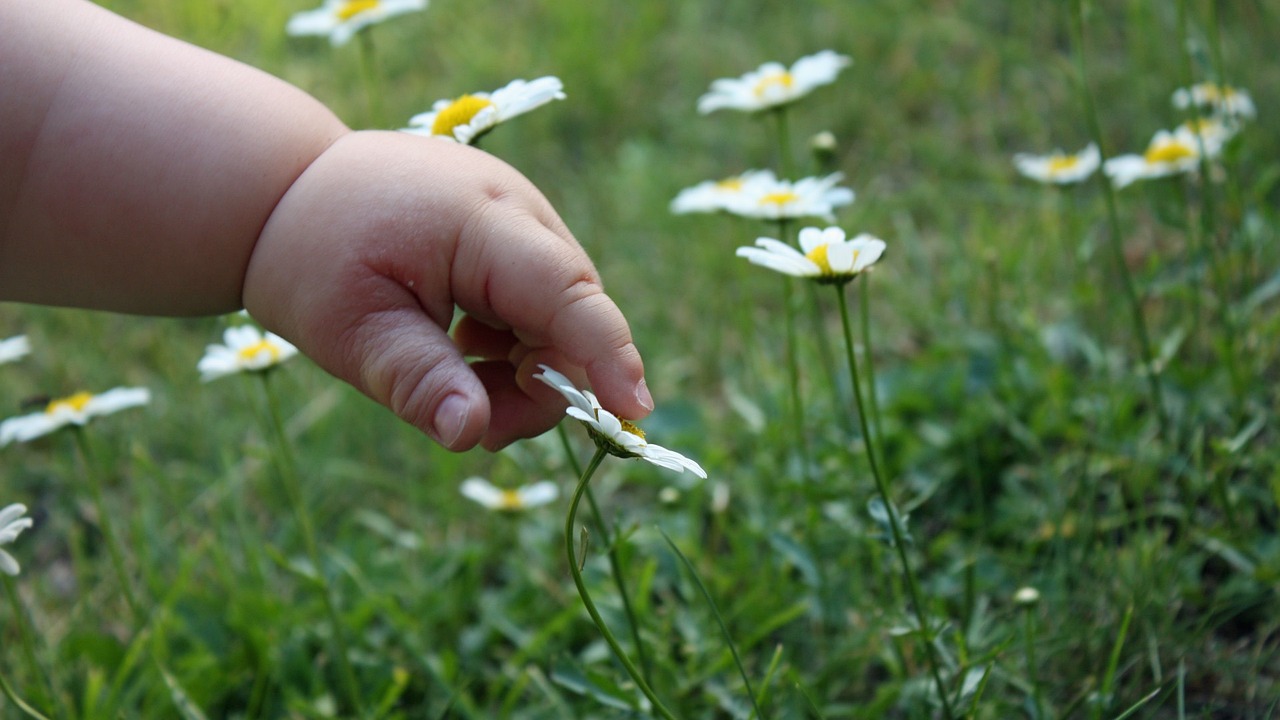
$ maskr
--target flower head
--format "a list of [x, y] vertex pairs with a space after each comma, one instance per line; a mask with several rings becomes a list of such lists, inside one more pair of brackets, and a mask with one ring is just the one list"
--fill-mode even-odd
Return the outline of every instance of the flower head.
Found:
[[428, 0], [326, 0], [320, 8], [298, 13], [292, 16], [286, 26], [286, 33], [292, 36], [328, 36], [334, 47], [346, 44], [363, 28], [382, 22], [394, 16], [425, 9]]
[[1074, 154], [1067, 154], [1057, 150], [1048, 155], [1034, 155], [1022, 153], [1014, 155], [1013, 160], [1016, 169], [1024, 176], [1044, 183], [1067, 184], [1080, 182], [1088, 178], [1099, 167], [1101, 160], [1100, 152], [1096, 144], [1091, 143], [1081, 152]]
[[1117, 188], [1123, 188], [1137, 180], [1165, 177], [1178, 174], [1195, 172], [1199, 168], [1202, 147], [1207, 157], [1215, 157], [1221, 150], [1221, 139], [1203, 132], [1197, 133], [1187, 126], [1181, 126], [1172, 132], [1164, 130], [1158, 131], [1143, 154], [1120, 155], [1109, 159], [1104, 163], [1104, 171]]
[[678, 472], [687, 470], [700, 477], [707, 478], [706, 473], [698, 463], [676, 452], [648, 442], [640, 429], [629, 421], [619, 418], [601, 407], [595, 395], [590, 391], [578, 389], [567, 377], [545, 365], [538, 365], [543, 372], [533, 376], [559, 392], [570, 404], [565, 413], [584, 424], [598, 447], [615, 456], [625, 458], [639, 458], [658, 466]]
[[520, 511], [551, 503], [558, 498], [559, 492], [558, 485], [549, 481], [542, 481], [514, 489], [502, 489], [479, 477], [471, 477], [463, 482], [460, 489], [464, 496], [491, 510], [510, 512]]
[[718, 180], [708, 180], [682, 190], [671, 203], [670, 209], [675, 214], [727, 212], [744, 194], [751, 192], [751, 188], [758, 183], [771, 184], [778, 183], [772, 170], [751, 170], [738, 175]]
[[250, 324], [226, 328], [223, 335], [224, 345], [210, 344], [197, 366], [202, 380], [206, 382], [240, 372], [266, 370], [287, 360], [297, 354], [297, 348], [287, 341], [271, 332], [264, 333]]
[[715, 79], [707, 93], [698, 100], [698, 113], [707, 114], [720, 109], [732, 109], [750, 112], [756, 112], [789, 104], [803, 97], [819, 86], [831, 83], [842, 69], [851, 64], [851, 59], [830, 50], [826, 50], [800, 58], [789, 69], [780, 63], [770, 62], [738, 78]]
[[553, 76], [546, 76], [530, 81], [518, 79], [491, 93], [466, 94], [454, 99], [444, 99], [434, 102], [431, 111], [419, 114], [411, 118], [405, 132], [428, 136], [437, 136], [470, 145], [498, 124], [555, 100], [565, 99], [561, 80]]
[[1180, 88], [1173, 93], [1172, 99], [1175, 106], [1180, 109], [1187, 109], [1193, 106], [1209, 110], [1219, 118], [1234, 119], [1252, 119], [1256, 117], [1256, 109], [1249, 93], [1245, 90], [1226, 85], [1221, 85], [1214, 83], [1200, 83], [1187, 88]]
[[883, 241], [865, 233], [847, 241], [845, 231], [838, 227], [819, 228], [807, 227], [800, 230], [798, 237], [803, 253], [774, 238], [758, 238], [755, 247], [739, 247], [735, 253], [755, 264], [792, 276], [813, 279], [821, 283], [842, 284], [850, 281], [877, 261], [882, 255], [886, 245]]
[[[23, 504], [12, 504], [0, 509], [0, 546], [12, 543], [23, 530], [32, 527], [33, 523], [32, 519], [23, 517], [28, 510]], [[17, 561], [0, 547], [0, 572], [15, 578], [19, 573], [20, 567]]]
[[21, 358], [30, 353], [31, 349], [29, 341], [25, 335], [19, 335], [8, 339], [0, 340], [0, 364], [11, 362]]
[[83, 426], [93, 417], [111, 414], [124, 409], [146, 405], [150, 400], [150, 391], [145, 388], [116, 388], [97, 395], [86, 392], [81, 392], [49, 402], [43, 411], [23, 416], [11, 418], [0, 422], [0, 448], [14, 441], [25, 442], [51, 433], [68, 425]]
[[834, 173], [824, 177], [811, 177], [792, 182], [762, 175], [742, 187], [739, 192], [725, 199], [725, 210], [741, 216], [769, 220], [779, 220], [815, 217], [834, 222], [834, 208], [853, 203], [855, 195], [851, 189], [836, 186], [843, 177], [843, 173]]

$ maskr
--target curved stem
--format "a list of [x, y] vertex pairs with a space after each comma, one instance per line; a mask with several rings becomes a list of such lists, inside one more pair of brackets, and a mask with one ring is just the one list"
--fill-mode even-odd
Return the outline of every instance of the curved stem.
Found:
[[604, 621], [596, 607], [583, 580], [575, 547], [574, 527], [579, 504], [588, 487], [590, 480], [607, 454], [605, 450], [598, 449], [580, 479], [573, 495], [565, 523], [565, 534], [566, 550], [569, 568], [580, 597], [588, 613], [616, 657], [644, 695], [651, 703], [657, 713], [668, 720], [676, 720], [675, 716], [661, 703], [640, 672], [631, 661]]
[[[918, 584], [908, 556], [896, 509], [891, 500], [886, 483], [882, 476], [868, 423], [866, 408], [862, 394], [846, 297], [842, 285], [835, 285], [835, 289], [838, 300], [845, 342], [847, 359], [856, 400], [860, 426], [864, 440], [864, 446], [878, 494], [885, 507], [894, 544], [907, 584], [913, 607], [925, 644], [926, 655], [947, 718], [954, 717], [947, 689], [941, 677], [940, 664], [934, 644], [934, 632], [928, 621]], [[871, 349], [869, 345], [863, 348], [869, 359], [871, 356]]]

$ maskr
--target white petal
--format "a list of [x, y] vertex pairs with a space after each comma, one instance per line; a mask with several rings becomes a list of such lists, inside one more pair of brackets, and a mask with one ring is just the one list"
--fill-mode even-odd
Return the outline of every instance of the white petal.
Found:
[[0, 549], [0, 572], [15, 578], [20, 572], [20, 567], [16, 560], [4, 550]]
[[559, 488], [556, 483], [549, 481], [541, 481], [520, 489], [518, 492], [525, 507], [536, 507], [554, 502], [559, 496]]
[[487, 508], [492, 509], [499, 509], [503, 507], [503, 494], [501, 490], [482, 478], [472, 477], [465, 480], [460, 487], [461, 494]]
[[151, 394], [148, 388], [115, 388], [93, 397], [85, 406], [85, 411], [90, 417], [111, 414], [120, 410], [145, 405], [150, 402]]
[[0, 364], [10, 362], [25, 356], [31, 352], [31, 347], [28, 338], [24, 335], [20, 335], [3, 340], [0, 340]]
[[68, 424], [68, 420], [64, 418], [58, 418], [43, 412], [8, 419], [0, 423], [0, 448], [14, 441], [21, 442], [26, 442], [50, 433]]
[[27, 508], [24, 504], [16, 503], [7, 506], [0, 510], [0, 529], [4, 528], [18, 518], [26, 514]]

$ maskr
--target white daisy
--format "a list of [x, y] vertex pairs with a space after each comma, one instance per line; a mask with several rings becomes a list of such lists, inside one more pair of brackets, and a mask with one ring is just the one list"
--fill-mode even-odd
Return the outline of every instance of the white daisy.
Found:
[[[27, 508], [21, 504], [12, 504], [0, 509], [0, 546], [12, 543], [23, 530], [32, 527], [33, 523], [31, 518], [22, 517], [27, 512]], [[19, 573], [20, 567], [17, 561], [0, 547], [0, 572], [15, 578]]]
[[806, 227], [799, 231], [798, 238], [803, 252], [773, 238], [758, 238], [755, 247], [739, 247], [735, 254], [753, 263], [791, 276], [814, 279], [821, 283], [842, 284], [850, 281], [877, 261], [883, 253], [886, 245], [883, 241], [868, 234], [861, 234], [851, 240], [846, 240], [846, 233], [839, 227], [818, 228]]
[[640, 458], [658, 466], [678, 472], [689, 471], [703, 479], [708, 476], [698, 463], [674, 451], [649, 443], [640, 429], [629, 421], [619, 418], [601, 407], [595, 395], [590, 391], [578, 389], [567, 377], [545, 365], [538, 365], [543, 372], [533, 376], [559, 392], [569, 403], [567, 414], [585, 425], [597, 446], [614, 456], [625, 458]]
[[21, 358], [30, 353], [31, 349], [30, 343], [25, 335], [19, 335], [8, 339], [0, 340], [0, 364], [11, 362]]
[[542, 481], [514, 489], [499, 488], [481, 477], [471, 477], [463, 482], [460, 489], [464, 496], [491, 510], [513, 512], [524, 510], [548, 504], [556, 500], [559, 495], [558, 485], [549, 481]]
[[1171, 131], [1162, 130], [1157, 132], [1142, 155], [1132, 154], [1116, 156], [1104, 162], [1104, 172], [1112, 181], [1116, 188], [1123, 188], [1137, 180], [1157, 178], [1198, 171], [1202, 145], [1209, 158], [1217, 155], [1221, 149], [1221, 144], [1203, 132], [1199, 136], [1188, 127], [1183, 126]]
[[1200, 83], [1187, 88], [1180, 88], [1173, 93], [1172, 99], [1175, 106], [1180, 109], [1187, 109], [1193, 106], [1208, 109], [1220, 117], [1231, 119], [1252, 119], [1256, 117], [1256, 109], [1249, 93], [1245, 90], [1215, 83]]
[[775, 183], [776, 179], [773, 172], [769, 170], [750, 170], [739, 175], [719, 180], [708, 180], [680, 191], [669, 207], [674, 214], [703, 213], [711, 213], [725, 211], [734, 203], [737, 198], [758, 182]]
[[726, 198], [726, 210], [741, 216], [770, 220], [797, 219], [807, 217], [816, 217], [830, 222], [834, 221], [834, 208], [853, 203], [856, 196], [849, 188], [837, 187], [837, 183], [844, 178], [842, 173], [834, 173], [824, 177], [809, 177], [794, 182], [761, 176], [745, 186], [737, 194]]
[[467, 94], [455, 99], [444, 99], [434, 102], [431, 111], [415, 115], [403, 131], [414, 134], [441, 137], [470, 145], [498, 124], [555, 100], [565, 99], [561, 80], [553, 76], [546, 76], [529, 81], [518, 79], [491, 93]]
[[145, 388], [118, 388], [96, 395], [84, 392], [51, 401], [43, 411], [23, 416], [11, 418], [0, 422], [0, 448], [14, 441], [24, 442], [43, 436], [69, 425], [84, 426], [91, 418], [114, 413], [120, 410], [145, 405], [150, 402], [150, 391]]
[[710, 91], [698, 99], [698, 113], [707, 114], [723, 108], [752, 112], [774, 108], [796, 101], [809, 93], [816, 87], [833, 82], [840, 71], [851, 64], [851, 59], [830, 50], [825, 50], [818, 53], [800, 58], [789, 69], [777, 62], [765, 63], [756, 70], [737, 78], [716, 79], [710, 86]]
[[287, 341], [271, 332], [264, 333], [256, 327], [249, 325], [228, 327], [224, 332], [222, 345], [214, 344], [208, 345], [204, 356], [197, 365], [202, 381], [206, 382], [240, 372], [266, 370], [287, 360], [297, 354], [297, 348]]
[[286, 34], [293, 36], [328, 36], [333, 46], [341, 46], [347, 43], [362, 29], [395, 16], [425, 9], [428, 0], [326, 0], [320, 8], [298, 13], [292, 16], [286, 25]]
[[1096, 171], [1102, 161], [1097, 144], [1091, 143], [1084, 150], [1075, 154], [1067, 154], [1057, 150], [1048, 155], [1035, 155], [1022, 153], [1014, 155], [1013, 162], [1017, 170], [1024, 176], [1044, 183], [1067, 184], [1080, 182], [1086, 179]]

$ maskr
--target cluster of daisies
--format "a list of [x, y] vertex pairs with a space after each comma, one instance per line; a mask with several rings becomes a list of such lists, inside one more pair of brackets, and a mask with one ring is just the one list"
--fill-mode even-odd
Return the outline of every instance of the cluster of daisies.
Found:
[[1220, 156], [1225, 146], [1240, 130], [1246, 121], [1256, 118], [1256, 109], [1248, 92], [1242, 89], [1213, 83], [1202, 83], [1176, 90], [1172, 96], [1173, 106], [1193, 116], [1173, 130], [1158, 130], [1143, 152], [1119, 155], [1103, 161], [1096, 143], [1075, 154], [1056, 151], [1047, 155], [1016, 154], [1013, 159], [1015, 168], [1026, 177], [1042, 182], [1062, 185], [1083, 182], [1100, 167], [1116, 188], [1123, 188], [1137, 181], [1198, 172], [1202, 159], [1212, 160]]

